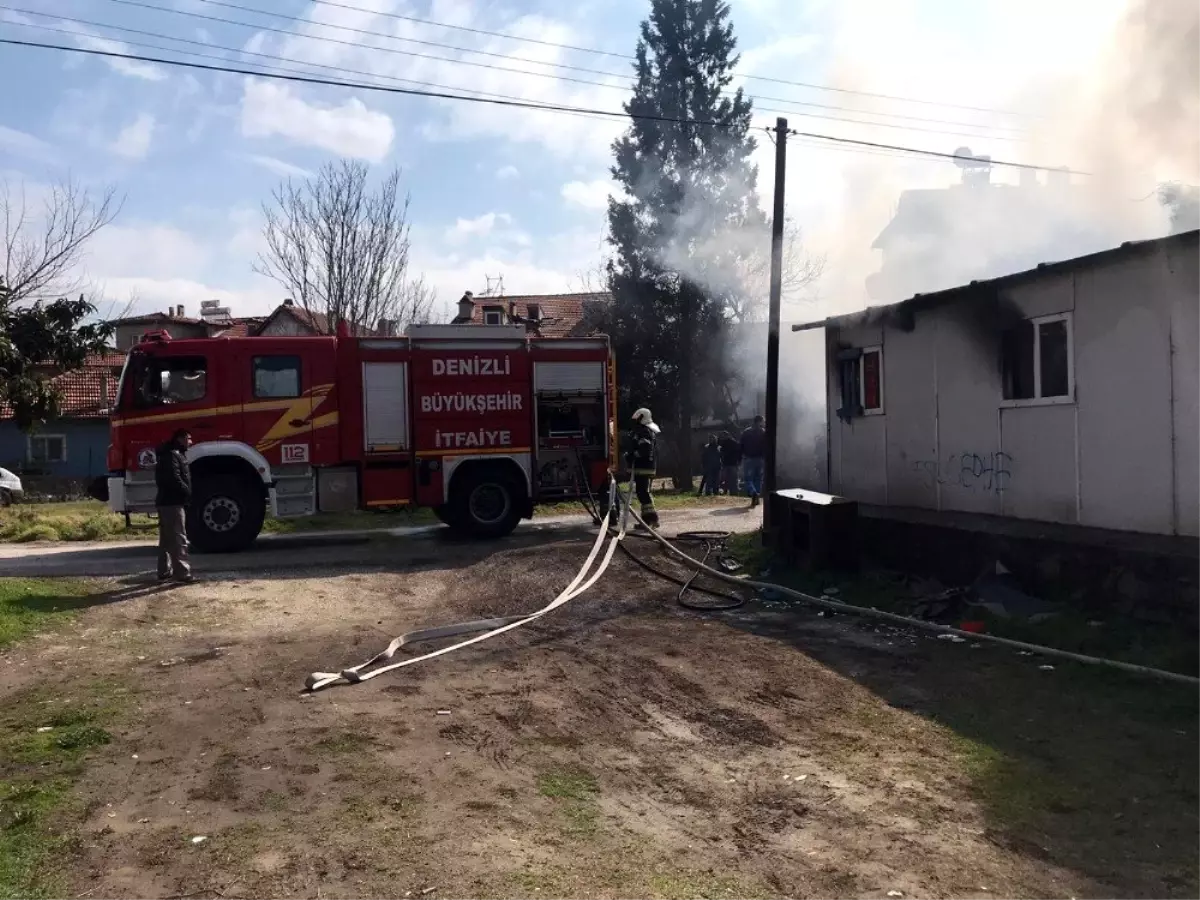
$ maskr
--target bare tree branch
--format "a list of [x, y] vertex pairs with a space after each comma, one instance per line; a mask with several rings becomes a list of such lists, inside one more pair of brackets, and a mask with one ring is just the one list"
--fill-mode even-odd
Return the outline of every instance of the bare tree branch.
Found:
[[0, 226], [4, 229], [0, 239], [4, 251], [3, 274], [12, 303], [73, 293], [81, 284], [75, 274], [87, 241], [116, 217], [123, 202], [112, 187], [105, 188], [97, 197], [68, 177], [50, 188], [44, 200], [40, 218], [31, 212], [23, 181], [14, 189], [6, 179], [0, 184]]
[[428, 321], [433, 312], [435, 295], [422, 278], [409, 278], [410, 228], [408, 221], [409, 198], [400, 193], [400, 169], [394, 169], [372, 193], [367, 186], [369, 168], [361, 162], [344, 161], [324, 165], [315, 177], [299, 184], [289, 179], [276, 188], [269, 203], [264, 204], [266, 250], [259, 257], [254, 270], [273, 279], [289, 292], [296, 303], [332, 334], [343, 320], [358, 332], [402, 328], [414, 322]]

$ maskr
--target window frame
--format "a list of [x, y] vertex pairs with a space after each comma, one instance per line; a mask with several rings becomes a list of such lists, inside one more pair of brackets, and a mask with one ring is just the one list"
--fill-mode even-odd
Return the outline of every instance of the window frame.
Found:
[[[858, 371], [858, 404], [863, 416], [885, 415], [884, 362], [884, 355], [883, 344], [862, 347], [857, 363]], [[867, 355], [875, 352], [879, 358], [878, 377], [878, 397], [879, 405], [875, 408], [867, 408], [865, 403], [866, 397], [865, 362]]]
[[[250, 374], [251, 384], [250, 388], [253, 401], [286, 400], [296, 399], [303, 396], [304, 392], [303, 383], [303, 359], [300, 354], [290, 353], [260, 353], [252, 356]], [[296, 364], [297, 384], [297, 392], [293, 395], [274, 395], [268, 396], [259, 394], [256, 377], [258, 369], [258, 361], [264, 359], [283, 359], [294, 360]]]
[[[1001, 408], [1013, 408], [1038, 406], [1070, 405], [1075, 403], [1075, 372], [1073, 310], [1028, 317], [1022, 321], [1032, 326], [1034, 338], [1033, 353], [1033, 380], [1035, 397], [1026, 398], [1003, 398], [1004, 384], [1001, 384]], [[1048, 397], [1042, 396], [1041, 324], [1063, 321], [1066, 325], [1067, 359], [1067, 394]], [[1002, 373], [1005, 361], [1002, 357]]]
[[[40, 432], [27, 435], [26, 461], [30, 464], [42, 464], [49, 465], [66, 463], [68, 458], [67, 437], [62, 433], [45, 433]], [[35, 459], [32, 449], [35, 440], [44, 441], [48, 439], [58, 439], [61, 443], [61, 456], [57, 459], [46, 458], [41, 460]]]
[[[138, 381], [132, 385], [133, 396], [132, 409], [140, 410], [160, 409], [170, 406], [179, 406], [187, 409], [207, 401], [211, 384], [208, 376], [212, 371], [209, 366], [208, 353], [198, 353], [174, 355], [170, 354], [152, 354], [148, 353], [141, 356], [142, 369], [138, 374]], [[149, 367], [157, 365], [161, 369], [164, 365], [169, 366], [170, 362], [183, 360], [203, 360], [204, 390], [201, 396], [169, 404], [160, 402], [152, 404], [146, 403], [142, 389]]]
[[[504, 314], [503, 308], [499, 306], [489, 306], [483, 308], [483, 324], [488, 325], [502, 325]], [[494, 316], [494, 321], [489, 319]]]

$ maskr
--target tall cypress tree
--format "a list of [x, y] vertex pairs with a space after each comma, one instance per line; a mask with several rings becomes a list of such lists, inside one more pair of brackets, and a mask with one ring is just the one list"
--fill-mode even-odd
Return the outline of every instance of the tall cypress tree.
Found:
[[740, 91], [725, 93], [738, 60], [728, 4], [719, 0], [651, 0], [650, 15], [642, 24], [636, 52], [634, 93], [624, 108], [631, 117], [629, 129], [614, 144], [613, 177], [623, 186], [626, 197], [609, 199], [609, 241], [616, 251], [606, 270], [613, 301], [608, 328], [618, 360], [625, 417], [638, 406], [649, 406], [666, 431], [665, 438], [675, 448], [673, 474], [678, 487], [691, 486], [692, 418], [712, 407], [703, 389], [720, 376], [722, 331], [729, 319], [729, 299], [739, 291], [733, 261], [746, 251], [745, 234], [765, 234], [765, 219], [756, 201], [757, 170], [749, 161], [756, 144], [750, 135], [751, 103]]

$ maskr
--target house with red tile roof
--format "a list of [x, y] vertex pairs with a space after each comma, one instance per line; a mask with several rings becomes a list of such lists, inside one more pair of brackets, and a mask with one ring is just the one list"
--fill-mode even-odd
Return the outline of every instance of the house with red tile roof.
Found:
[[471, 303], [470, 324], [524, 324], [529, 331], [543, 337], [583, 337], [600, 331], [599, 318], [611, 301], [611, 295], [606, 292], [577, 293], [481, 297], [465, 295], [460, 304], [460, 317], [465, 318], [467, 300]]
[[46, 490], [57, 493], [67, 491], [66, 485], [74, 484], [80, 488], [91, 478], [104, 474], [107, 470], [106, 454], [109, 441], [109, 410], [115, 398], [126, 355], [117, 351], [90, 357], [81, 368], [56, 375], [52, 380], [61, 393], [61, 416], [37, 429], [33, 434], [21, 433], [12, 417], [12, 409], [0, 403], [0, 466], [22, 474], [27, 491]]

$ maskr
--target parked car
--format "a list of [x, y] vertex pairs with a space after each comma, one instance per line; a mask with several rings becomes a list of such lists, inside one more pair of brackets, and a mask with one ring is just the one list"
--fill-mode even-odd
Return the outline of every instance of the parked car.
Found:
[[7, 506], [22, 499], [24, 493], [22, 483], [19, 477], [11, 471], [0, 467], [0, 506]]

